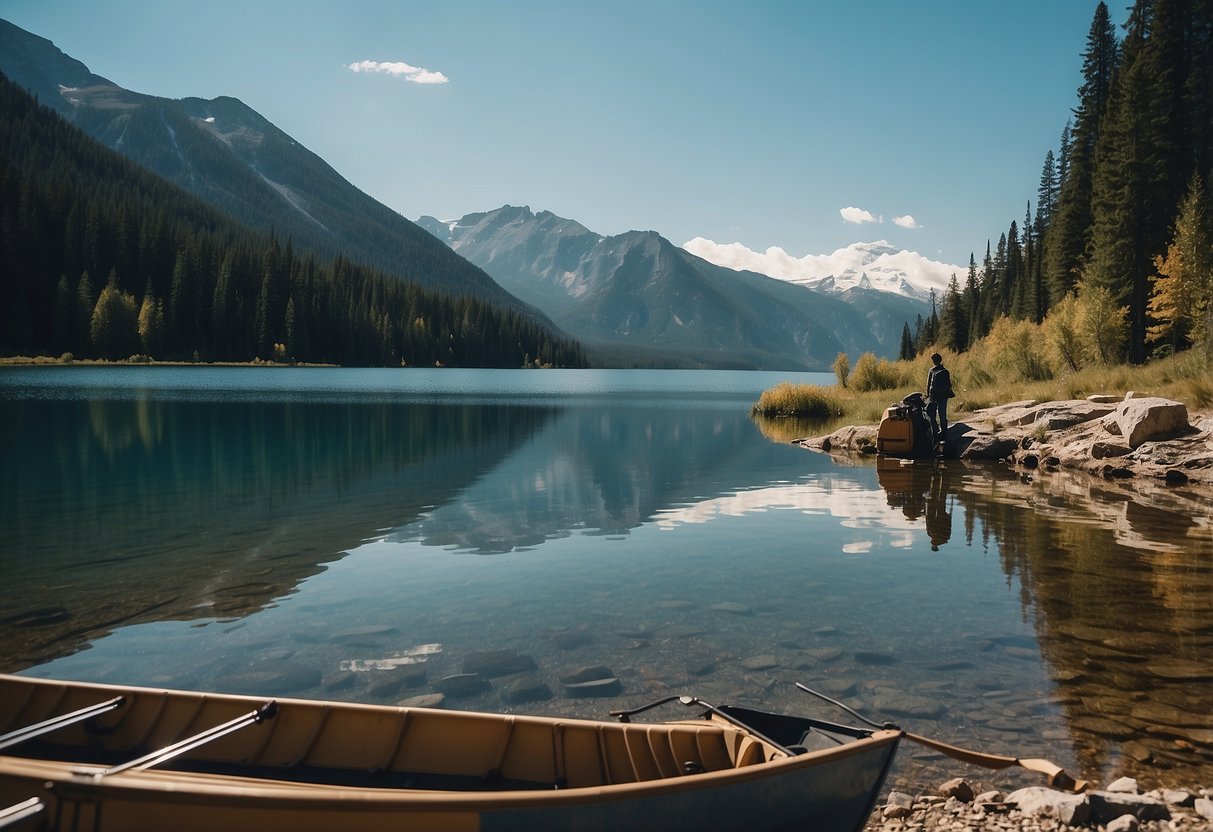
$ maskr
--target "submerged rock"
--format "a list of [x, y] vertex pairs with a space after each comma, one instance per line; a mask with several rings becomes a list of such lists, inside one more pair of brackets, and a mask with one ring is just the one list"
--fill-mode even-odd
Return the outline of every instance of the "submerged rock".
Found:
[[449, 675], [440, 679], [433, 683], [434, 690], [450, 698], [463, 698], [478, 695], [491, 690], [491, 685], [486, 679], [477, 674], [471, 673]]
[[245, 670], [227, 674], [216, 679], [215, 684], [219, 690], [227, 692], [256, 695], [286, 695], [308, 690], [320, 685], [322, 678], [321, 671], [311, 666], [289, 661], [267, 661], [258, 663], [256, 667]]
[[566, 696], [575, 698], [616, 696], [623, 692], [623, 685], [612, 670], [605, 666], [590, 666], [576, 669], [561, 676], [560, 681]]
[[464, 659], [463, 668], [465, 674], [476, 674], [488, 678], [492, 678], [535, 670], [537, 666], [531, 655], [518, 653], [510, 648], [469, 653]]
[[501, 692], [502, 700], [508, 704], [518, 704], [536, 701], [547, 701], [553, 698], [553, 694], [549, 686], [541, 680], [534, 676], [525, 676], [514, 680], [504, 687]]

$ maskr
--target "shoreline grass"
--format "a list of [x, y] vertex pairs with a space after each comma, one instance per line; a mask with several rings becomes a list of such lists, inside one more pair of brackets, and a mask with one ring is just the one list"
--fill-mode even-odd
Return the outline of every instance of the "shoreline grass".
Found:
[[[950, 371], [957, 396], [949, 403], [949, 421], [958, 421], [964, 413], [1019, 401], [1038, 402], [1082, 399], [1095, 394], [1122, 396], [1131, 391], [1138, 396], [1159, 396], [1184, 403], [1191, 412], [1213, 408], [1213, 369], [1208, 358], [1192, 350], [1141, 365], [1092, 366], [1046, 379], [1027, 380], [1003, 367], [988, 370], [976, 355], [945, 355], [944, 362]], [[923, 390], [931, 362], [925, 356], [911, 361], [878, 361], [871, 372], [858, 380], [853, 373], [846, 387], [782, 383], [763, 392], [751, 408], [751, 415], [765, 435], [779, 440], [826, 434], [843, 426], [878, 423], [885, 408], [912, 392]]]

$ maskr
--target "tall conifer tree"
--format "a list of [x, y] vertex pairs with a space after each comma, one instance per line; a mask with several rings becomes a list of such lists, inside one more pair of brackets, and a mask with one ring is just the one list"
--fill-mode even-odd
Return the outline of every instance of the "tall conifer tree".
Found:
[[1106, 4], [1101, 1], [1097, 6], [1088, 35], [1082, 66], [1083, 82], [1078, 91], [1079, 103], [1074, 112], [1074, 123], [1067, 146], [1062, 148], [1063, 172], [1056, 208], [1051, 217], [1049, 237], [1046, 246], [1048, 259], [1045, 271], [1051, 302], [1055, 303], [1075, 286], [1080, 265], [1086, 249], [1091, 221], [1092, 175], [1100, 122], [1109, 96], [1118, 59], [1118, 48], [1115, 32]]

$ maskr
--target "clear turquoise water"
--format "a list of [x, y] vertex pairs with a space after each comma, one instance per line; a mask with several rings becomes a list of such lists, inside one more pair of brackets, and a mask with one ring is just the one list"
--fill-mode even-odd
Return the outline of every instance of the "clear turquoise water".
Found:
[[[797, 680], [925, 734], [997, 752], [1047, 756], [1097, 777], [1127, 771], [1151, 781], [1196, 782], [1210, 770], [1205, 734], [1213, 687], [1213, 550], [1208, 523], [1164, 506], [1143, 507], [1078, 480], [1026, 483], [995, 467], [840, 463], [764, 437], [746, 414], [760, 392], [780, 380], [831, 383], [829, 375], [708, 372], [59, 367], [0, 370], [0, 507], [0, 669], [51, 677], [385, 702], [431, 693], [485, 651], [515, 651], [552, 696], [515, 704], [506, 693], [519, 674], [492, 677], [487, 692], [446, 699], [445, 707], [594, 716], [675, 693], [838, 718], [841, 714], [795, 690]], [[559, 677], [584, 666], [606, 666], [622, 691], [601, 700], [566, 696]], [[956, 769], [928, 753], [903, 751], [900, 777], [929, 777]]]

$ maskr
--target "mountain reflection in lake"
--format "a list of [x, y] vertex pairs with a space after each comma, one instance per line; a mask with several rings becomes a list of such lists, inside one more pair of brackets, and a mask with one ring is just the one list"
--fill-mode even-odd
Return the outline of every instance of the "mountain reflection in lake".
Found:
[[[199, 392], [189, 371], [167, 371], [124, 389], [70, 393], [53, 373], [0, 374], [0, 427], [5, 438], [0, 535], [0, 667], [45, 676], [384, 702], [443, 691], [447, 707], [591, 716], [672, 693], [840, 717], [793, 686], [799, 680], [870, 714], [955, 743], [1022, 756], [1048, 756], [1099, 780], [1123, 771], [1157, 783], [1205, 783], [1213, 771], [1213, 542], [1209, 517], [1182, 507], [1136, 505], [1119, 486], [1059, 475], [1030, 484], [1000, 468], [862, 461], [852, 466], [765, 438], [745, 416], [767, 376], [720, 373], [447, 373], [441, 394], [392, 386], [433, 377], [396, 372], [304, 374], [300, 385], [257, 395], [255, 371], [213, 371], [243, 392]], [[619, 682], [591, 700], [560, 678], [585, 667], [602, 667]], [[956, 766], [907, 747], [897, 776], [941, 776]], [[462, 688], [448, 677], [474, 671], [482, 677]]]

